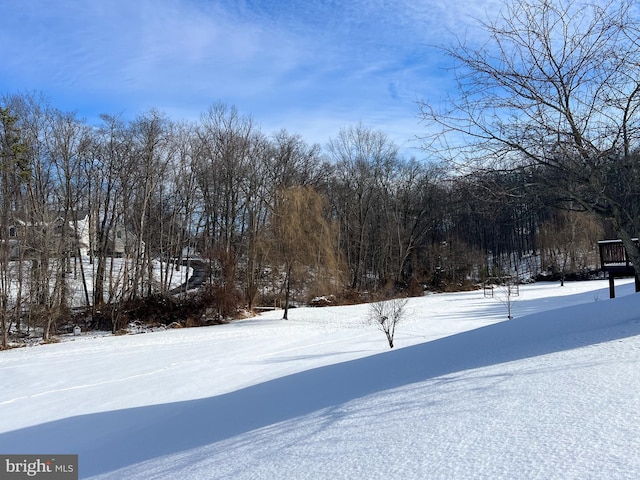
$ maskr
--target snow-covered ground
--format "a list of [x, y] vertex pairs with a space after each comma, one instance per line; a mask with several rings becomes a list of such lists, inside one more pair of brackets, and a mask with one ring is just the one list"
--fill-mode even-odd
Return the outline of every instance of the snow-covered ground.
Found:
[[[67, 273], [69, 280], [69, 302], [71, 306], [85, 306], [87, 295], [91, 300], [93, 296], [97, 263], [91, 261], [88, 256], [82, 256], [81, 259], [74, 258], [71, 263], [71, 269]], [[129, 287], [130, 277], [135, 273], [131, 262], [121, 258], [108, 258], [106, 265], [106, 278], [104, 286], [104, 295], [107, 302], [117, 301], [121, 298], [123, 290]], [[175, 266], [153, 259], [153, 271], [154, 279], [172, 288], [180, 287], [193, 273], [193, 268], [180, 265], [176, 271]], [[29, 262], [10, 262], [11, 277], [10, 284], [10, 301], [14, 302], [18, 289], [18, 269], [23, 268], [23, 283], [27, 285], [30, 272]], [[86, 285], [86, 293], [82, 283], [83, 274]], [[51, 290], [54, 286], [55, 278], [51, 278]]]
[[617, 281], [617, 299], [610, 301], [605, 280], [566, 284], [534, 284], [522, 287], [511, 307], [515, 320], [506, 321], [507, 307], [497, 299], [485, 298], [482, 291], [427, 296], [409, 300], [406, 321], [397, 328], [395, 349], [389, 351], [384, 335], [366, 322], [367, 306], [291, 309], [289, 321], [280, 320], [278, 311], [226, 325], [118, 337], [83, 335], [55, 344], [0, 352], [0, 453], [79, 453], [80, 477], [107, 479], [513, 479], [637, 479], [640, 469], [640, 295], [633, 295], [633, 281]]

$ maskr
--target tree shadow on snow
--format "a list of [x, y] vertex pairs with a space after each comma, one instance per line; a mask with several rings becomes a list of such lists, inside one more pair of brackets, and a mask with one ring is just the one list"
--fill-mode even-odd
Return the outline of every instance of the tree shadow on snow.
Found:
[[[560, 296], [554, 296], [548, 299], [538, 297], [529, 299], [526, 289], [517, 295], [510, 297], [512, 315], [516, 318], [522, 317], [545, 310], [553, 310], [563, 307], [567, 307], [583, 303], [591, 303], [597, 301], [606, 301], [609, 297], [609, 290], [608, 286], [600, 289]], [[477, 297], [477, 309], [472, 309], [474, 317], [502, 318], [506, 320], [508, 313], [506, 291], [499, 288], [494, 293], [494, 298], [483, 297], [482, 291], [476, 291]], [[621, 283], [616, 286], [616, 294], [620, 297], [630, 294], [634, 292], [634, 285], [632, 281], [628, 283]], [[546, 284], [557, 285], [557, 289], [561, 290], [568, 287], [562, 287], [556, 282], [546, 282]], [[536, 282], [536, 286], [545, 285], [545, 282]], [[455, 306], [455, 300], [451, 301]]]
[[500, 323], [429, 342], [360, 359], [301, 372], [229, 393], [209, 398], [76, 416], [0, 434], [0, 450], [4, 453], [79, 453], [81, 478], [112, 471], [133, 464], [211, 444], [263, 427], [336, 406], [367, 395], [462, 371], [585, 346], [640, 334], [640, 316], [637, 312], [640, 296], [631, 295], [613, 301], [603, 301], [537, 314]]

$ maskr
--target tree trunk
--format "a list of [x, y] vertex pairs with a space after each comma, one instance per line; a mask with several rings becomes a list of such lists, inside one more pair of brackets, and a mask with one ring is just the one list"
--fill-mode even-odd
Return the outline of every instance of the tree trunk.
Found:
[[[632, 263], [636, 278], [640, 278], [640, 249], [637, 242], [633, 240], [630, 234], [625, 230], [623, 229], [619, 231], [627, 256], [627, 259]], [[638, 286], [638, 282], [636, 282], [636, 287]], [[639, 290], [636, 288], [636, 292]]]
[[291, 285], [292, 265], [288, 265], [287, 272], [285, 280], [285, 297], [284, 312], [283, 319], [288, 321], [288, 314], [290, 297]]

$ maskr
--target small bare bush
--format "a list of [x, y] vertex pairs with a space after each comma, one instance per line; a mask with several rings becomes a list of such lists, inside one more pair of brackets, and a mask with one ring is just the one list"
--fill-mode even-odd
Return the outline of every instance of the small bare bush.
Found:
[[405, 308], [408, 300], [405, 298], [395, 298], [390, 300], [371, 303], [369, 309], [369, 322], [376, 325], [386, 336], [390, 348], [394, 348], [394, 336], [396, 327], [402, 320], [405, 314]]

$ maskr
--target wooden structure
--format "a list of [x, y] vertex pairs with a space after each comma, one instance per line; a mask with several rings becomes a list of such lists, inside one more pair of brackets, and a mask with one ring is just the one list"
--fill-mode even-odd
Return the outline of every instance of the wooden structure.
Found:
[[489, 277], [485, 282], [483, 286], [485, 298], [494, 298], [494, 288], [499, 287], [503, 287], [504, 291], [502, 292], [508, 297], [519, 296], [519, 282], [517, 277], [509, 276], [502, 277]]
[[[607, 273], [609, 278], [609, 286], [610, 298], [615, 298], [615, 290], [614, 279], [624, 277], [635, 276], [635, 288], [636, 292], [640, 292], [640, 279], [635, 274], [634, 268], [628, 257], [624, 246], [622, 240], [606, 240], [598, 242], [601, 264], [601, 269]], [[638, 239], [634, 237], [633, 241], [638, 245]]]

